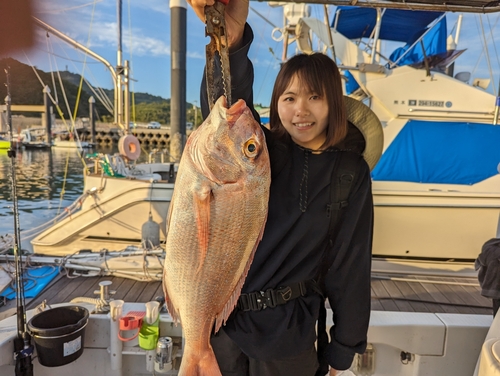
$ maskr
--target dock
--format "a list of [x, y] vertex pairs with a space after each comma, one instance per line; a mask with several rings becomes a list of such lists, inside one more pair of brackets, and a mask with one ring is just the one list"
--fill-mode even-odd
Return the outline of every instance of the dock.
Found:
[[[477, 279], [471, 278], [446, 276], [442, 277], [414, 275], [382, 275], [378, 274], [372, 276], [371, 289], [371, 307], [374, 311], [452, 313], [492, 315], [492, 307], [491, 300], [481, 296]], [[111, 281], [110, 291], [115, 291], [112, 299], [122, 299], [128, 302], [139, 302], [144, 303], [163, 296], [163, 289], [160, 281], [150, 282], [142, 282], [124, 278], [104, 276], [96, 277], [83, 277], [69, 278], [65, 275], [59, 274], [38, 296], [32, 299], [26, 299], [26, 310], [35, 308], [44, 302], [49, 305], [66, 302], [79, 297], [96, 298], [100, 288], [99, 283], [103, 281]], [[16, 300], [9, 300], [0, 304], [0, 320], [16, 313]]]

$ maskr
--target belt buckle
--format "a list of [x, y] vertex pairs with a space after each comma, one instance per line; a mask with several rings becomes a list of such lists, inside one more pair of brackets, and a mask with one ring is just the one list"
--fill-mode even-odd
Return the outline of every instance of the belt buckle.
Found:
[[281, 295], [281, 296], [285, 302], [289, 301], [291, 299], [292, 295], [292, 290], [290, 286], [286, 286], [278, 291]]
[[270, 288], [265, 291], [259, 291], [260, 297], [256, 298], [259, 305], [259, 308], [263, 310], [269, 307], [272, 308], [276, 307], [277, 303], [275, 298], [274, 291], [274, 290]]

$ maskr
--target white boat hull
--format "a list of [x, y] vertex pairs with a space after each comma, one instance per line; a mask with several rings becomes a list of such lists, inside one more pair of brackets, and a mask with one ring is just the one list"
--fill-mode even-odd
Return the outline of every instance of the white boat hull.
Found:
[[[351, 369], [357, 374], [380, 376], [440, 376], [444, 375], [463, 376], [493, 376], [492, 370], [499, 369], [499, 363], [491, 354], [492, 364], [487, 360], [489, 348], [495, 343], [500, 344], [500, 339], [494, 328], [500, 324], [500, 315], [493, 324], [490, 315], [478, 315], [388, 312], [372, 311], [368, 334], [369, 350], [362, 361], [360, 357], [356, 358]], [[138, 347], [134, 341], [124, 343], [121, 352], [116, 355], [120, 358], [118, 363], [110, 354], [111, 342], [115, 340], [111, 336], [111, 317], [107, 314], [91, 314], [86, 328], [83, 354], [76, 361], [60, 367], [49, 367], [41, 366], [36, 358], [33, 359], [35, 376], [56, 376], [60, 375], [85, 376], [139, 376], [151, 374], [147, 369], [146, 352]], [[0, 375], [14, 375], [13, 342], [17, 334], [16, 317], [12, 316], [0, 322]], [[169, 315], [163, 313], [160, 317], [160, 336], [169, 336], [175, 339], [174, 343], [181, 344], [182, 331], [180, 327], [174, 325]], [[183, 349], [178, 349], [176, 359], [173, 363], [173, 370], [164, 374], [176, 376]], [[125, 303], [124, 312], [145, 309], [143, 303]], [[482, 372], [474, 373], [479, 356], [484, 359], [478, 368]], [[328, 316], [327, 326], [332, 326], [332, 317]], [[481, 355], [482, 343], [486, 343], [484, 350], [485, 354]], [[33, 310], [28, 312], [28, 319], [34, 315]], [[402, 354], [408, 359], [402, 361]]]
[[[454, 186], [393, 182], [373, 182], [373, 190], [375, 210], [373, 255], [377, 257], [390, 257], [416, 259], [428, 258], [438, 260], [475, 260], [485, 241], [496, 236], [500, 211], [500, 194], [486, 193], [492, 185], [500, 185], [500, 176], [496, 176], [475, 186]], [[136, 179], [114, 178], [91, 175], [85, 177], [85, 192], [94, 192], [85, 198], [80, 209], [62, 221], [53, 225], [32, 241], [33, 253], [64, 256], [82, 250], [99, 251], [103, 249], [120, 250], [130, 245], [141, 245], [142, 227], [151, 213], [153, 221], [160, 225], [160, 240], [164, 242], [166, 235], [166, 219], [174, 185], [163, 180], [158, 176], [153, 181]], [[167, 169], [167, 165], [158, 165], [152, 170]]]
[[[374, 182], [373, 189], [375, 210], [373, 254], [380, 257], [424, 258], [446, 260], [474, 260], [480, 252], [484, 242], [496, 236], [500, 212], [500, 193], [489, 193], [473, 192], [473, 187], [444, 186], [391, 182]], [[475, 187], [479, 191], [481, 187]]]
[[160, 225], [160, 241], [164, 241], [166, 234], [166, 219], [174, 185], [163, 180], [158, 172], [167, 173], [169, 164], [152, 164], [147, 166], [153, 171], [141, 175], [141, 179], [137, 179], [110, 177], [102, 177], [98, 175], [91, 175], [85, 176], [85, 183], [84, 192], [88, 193], [82, 203], [81, 208], [59, 222], [54, 224], [38, 236], [31, 242], [34, 254], [65, 255], [84, 250], [99, 251], [103, 249], [114, 250], [120, 250], [130, 245], [140, 245], [142, 240], [142, 227], [149, 219], [150, 214], [153, 221]]

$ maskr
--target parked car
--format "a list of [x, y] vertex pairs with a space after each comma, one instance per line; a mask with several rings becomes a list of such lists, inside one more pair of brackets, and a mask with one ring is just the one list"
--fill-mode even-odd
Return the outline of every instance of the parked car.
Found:
[[152, 121], [148, 123], [147, 128], [150, 129], [159, 129], [161, 128], [161, 124], [160, 123], [155, 121]]

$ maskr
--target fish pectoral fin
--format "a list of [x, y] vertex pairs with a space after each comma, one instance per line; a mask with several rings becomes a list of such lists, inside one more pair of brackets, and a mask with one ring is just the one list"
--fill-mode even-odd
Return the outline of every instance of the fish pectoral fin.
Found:
[[213, 196], [212, 191], [209, 187], [204, 187], [196, 193], [195, 192], [194, 204], [196, 215], [197, 236], [199, 247], [199, 263], [197, 271], [198, 273], [203, 265], [207, 253], [209, 240], [210, 211], [210, 204]]
[[[173, 320], [176, 325], [180, 322], [180, 317], [179, 313], [172, 302], [169, 296], [167, 287], [166, 286], [165, 282], [164, 282], [163, 287], [164, 294], [165, 298], [165, 303], [167, 307], [168, 312], [171, 316]], [[163, 281], [167, 280], [167, 278], [165, 278], [165, 271], [163, 277]]]
[[242, 288], [249, 270], [254, 258], [257, 247], [262, 238], [265, 227], [266, 217], [261, 228], [258, 238], [255, 243], [245, 266], [244, 270], [239, 279], [229, 299], [226, 303], [222, 311], [218, 314], [216, 318], [215, 329], [216, 334], [221, 327], [225, 323], [236, 306], [241, 293]]

